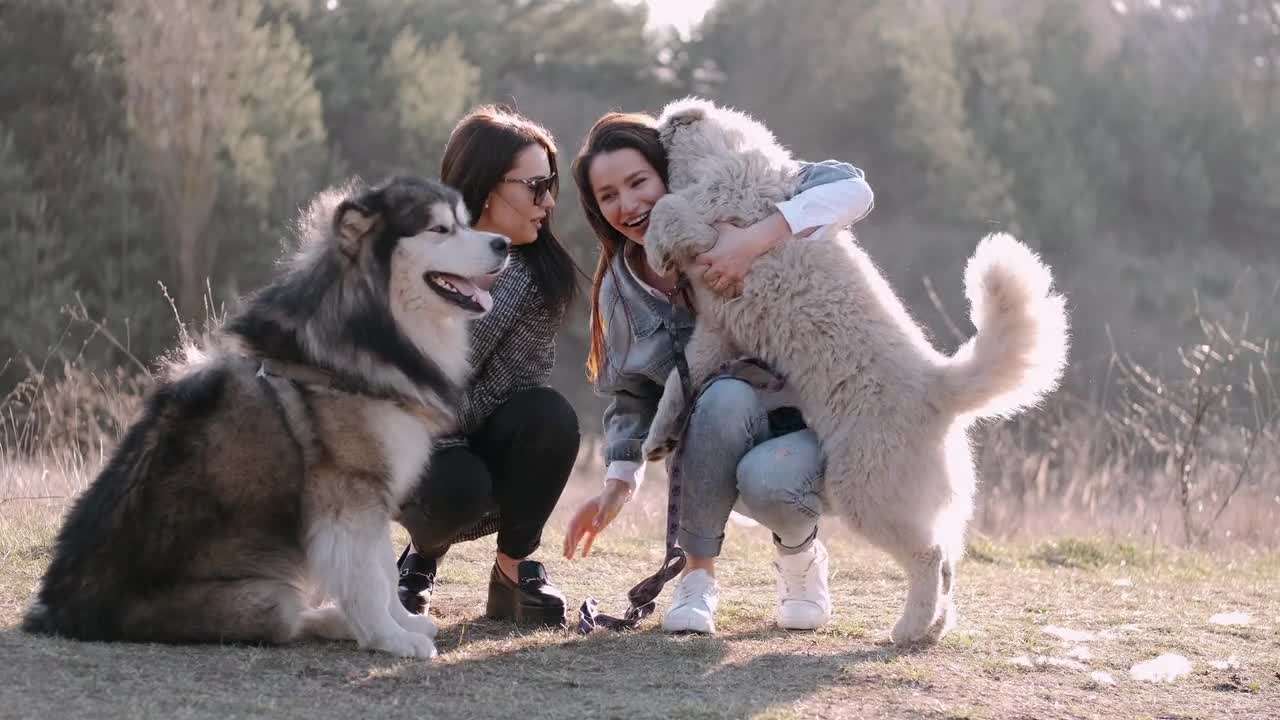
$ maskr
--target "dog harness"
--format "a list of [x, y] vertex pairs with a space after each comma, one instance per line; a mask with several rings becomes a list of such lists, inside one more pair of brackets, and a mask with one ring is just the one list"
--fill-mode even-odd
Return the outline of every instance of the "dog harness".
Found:
[[432, 426], [448, 425], [456, 421], [454, 414], [429, 401], [415, 399], [398, 392], [373, 388], [344, 379], [340, 374], [314, 367], [292, 363], [284, 363], [264, 358], [254, 358], [260, 363], [255, 376], [262, 379], [279, 378], [301, 385], [321, 388], [331, 391], [349, 394], [392, 403], [399, 409], [415, 416]]

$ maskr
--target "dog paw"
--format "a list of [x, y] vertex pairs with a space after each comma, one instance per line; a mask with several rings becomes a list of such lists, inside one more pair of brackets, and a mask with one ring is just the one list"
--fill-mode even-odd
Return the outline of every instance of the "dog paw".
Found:
[[667, 437], [665, 438], [655, 439], [651, 438], [646, 440], [642, 447], [642, 453], [646, 460], [650, 462], [654, 462], [662, 460], [674, 452], [679, 441], [674, 437]]
[[428, 617], [424, 615], [408, 615], [396, 618], [398, 623], [405, 631], [425, 636], [429, 638], [435, 638], [438, 631], [436, 624]]
[[902, 647], [935, 643], [938, 637], [931, 637], [932, 623], [923, 623], [911, 618], [904, 616], [895, 625], [890, 633], [890, 640], [895, 646]]
[[406, 631], [377, 638], [368, 644], [368, 649], [384, 652], [399, 657], [409, 658], [428, 659], [435, 657], [437, 653], [434, 643], [431, 638], [425, 635]]

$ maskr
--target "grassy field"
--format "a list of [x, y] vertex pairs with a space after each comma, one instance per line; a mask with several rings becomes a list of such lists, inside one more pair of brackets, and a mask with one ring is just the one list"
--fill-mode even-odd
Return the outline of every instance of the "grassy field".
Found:
[[[487, 539], [456, 547], [442, 566], [443, 583], [431, 608], [441, 627], [440, 658], [428, 664], [361, 652], [348, 644], [314, 643], [291, 647], [187, 647], [87, 644], [27, 636], [15, 627], [49, 555], [57, 505], [23, 501], [0, 505], [0, 718], [304, 718], [318, 720], [373, 717], [470, 718], [1275, 718], [1280, 700], [1280, 554], [1203, 555], [1082, 540], [1002, 546], [977, 541], [959, 576], [960, 627], [937, 648], [900, 652], [884, 642], [906, 588], [901, 574], [884, 555], [834, 530], [829, 537], [837, 612], [831, 626], [817, 633], [788, 633], [772, 625], [774, 593], [768, 541], [760, 528], [733, 528], [721, 572], [720, 634], [712, 637], [665, 637], [653, 617], [636, 633], [581, 636], [565, 631], [524, 631], [482, 619], [484, 592], [493, 547]], [[653, 482], [587, 560], [554, 558], [566, 501], [553, 522], [541, 557], [575, 604], [587, 596], [599, 598], [606, 610], [620, 611], [625, 588], [653, 569], [661, 555], [659, 488]], [[1167, 652], [1185, 656], [1191, 672], [1168, 684], [1135, 680], [1129, 669]], [[585, 493], [585, 479], [571, 494]]]

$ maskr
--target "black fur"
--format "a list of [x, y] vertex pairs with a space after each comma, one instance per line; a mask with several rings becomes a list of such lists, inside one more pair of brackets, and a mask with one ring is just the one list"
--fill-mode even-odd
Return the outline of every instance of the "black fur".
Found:
[[73, 504], [57, 537], [53, 559], [44, 577], [34, 611], [24, 619], [23, 628], [29, 632], [56, 633], [87, 640], [113, 640], [120, 634], [118, 600], [127, 593], [145, 594], [152, 586], [165, 583], [165, 571], [190, 548], [177, 547], [163, 528], [144, 527], [130, 520], [142, 516], [151, 500], [145, 478], [166, 474], [181, 466], [191, 453], [199, 451], [190, 445], [204, 437], [200, 427], [217, 409], [229, 375], [225, 368], [213, 368], [158, 387], [147, 399], [140, 420], [131, 426], [97, 478]]

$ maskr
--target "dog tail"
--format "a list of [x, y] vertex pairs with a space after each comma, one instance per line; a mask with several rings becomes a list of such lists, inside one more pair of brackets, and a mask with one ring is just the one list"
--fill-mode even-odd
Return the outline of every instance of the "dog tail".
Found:
[[1069, 344], [1069, 325], [1065, 298], [1053, 290], [1051, 271], [1032, 250], [1008, 234], [998, 233], [983, 238], [965, 269], [965, 291], [971, 307], [971, 319], [978, 333], [963, 345], [945, 367], [940, 381], [941, 406], [954, 414], [981, 417], [1007, 417], [1037, 404], [1060, 383], [1066, 362]]

